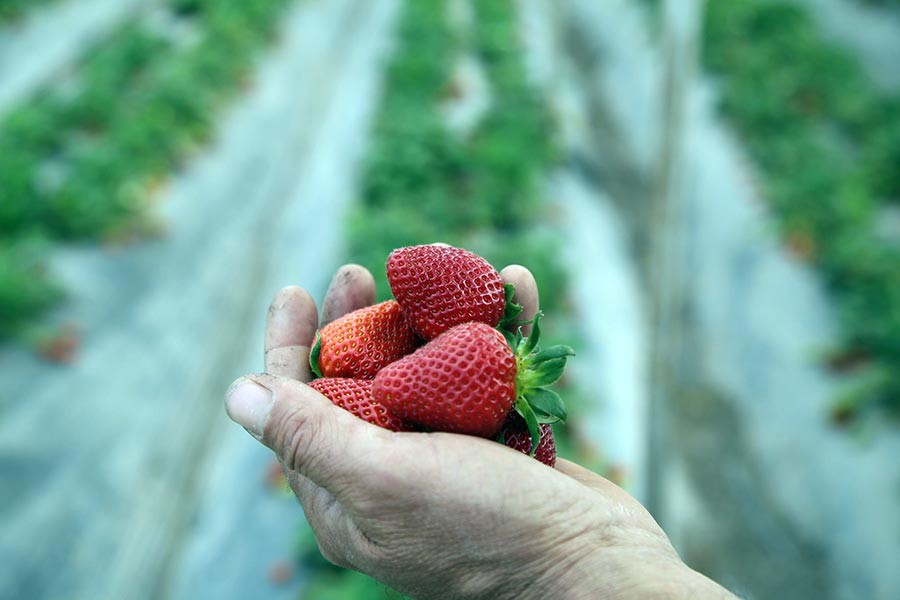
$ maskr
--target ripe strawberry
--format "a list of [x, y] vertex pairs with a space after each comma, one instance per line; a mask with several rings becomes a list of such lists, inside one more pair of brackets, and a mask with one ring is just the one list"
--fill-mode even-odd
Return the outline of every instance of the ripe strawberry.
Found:
[[373, 393], [375, 400], [408, 422], [435, 430], [489, 437], [496, 435], [513, 407], [524, 418], [536, 449], [541, 436], [540, 424], [564, 420], [566, 413], [559, 396], [543, 387], [556, 381], [561, 376], [567, 357], [575, 353], [569, 347], [556, 346], [537, 352], [537, 344], [540, 334], [539, 313], [535, 320], [532, 335], [527, 338], [515, 336], [515, 353], [500, 332], [483, 323], [467, 323], [453, 327], [413, 353], [382, 369], [375, 378]]
[[[532, 439], [525, 420], [514, 411], [509, 416], [504, 424], [498, 437], [498, 441], [513, 449], [526, 454], [531, 454], [532, 444]], [[548, 424], [541, 424], [540, 440], [536, 450], [533, 455], [535, 459], [551, 467], [555, 466], [556, 460], [556, 446], [552, 426]]]
[[403, 420], [393, 414], [387, 409], [373, 399], [372, 392], [373, 380], [343, 378], [320, 378], [313, 381], [308, 385], [325, 396], [335, 404], [367, 422], [392, 431], [406, 431], [410, 429]]
[[408, 323], [397, 301], [389, 300], [345, 315], [320, 329], [310, 354], [310, 364], [313, 372], [320, 377], [342, 377], [372, 379], [381, 368], [412, 352], [418, 343], [418, 339]]
[[413, 329], [426, 340], [431, 340], [452, 327], [463, 323], [475, 321], [495, 327], [503, 320], [511, 321], [522, 309], [511, 302], [512, 286], [504, 286], [499, 273], [482, 257], [461, 248], [435, 245], [423, 245], [395, 249], [387, 260], [387, 276], [394, 296], [403, 308]]
[[373, 393], [375, 399], [397, 415], [411, 422], [436, 430], [491, 437], [497, 433], [515, 401], [516, 364], [514, 354], [499, 331], [482, 323], [468, 323], [454, 327], [412, 354], [382, 369], [375, 378]]

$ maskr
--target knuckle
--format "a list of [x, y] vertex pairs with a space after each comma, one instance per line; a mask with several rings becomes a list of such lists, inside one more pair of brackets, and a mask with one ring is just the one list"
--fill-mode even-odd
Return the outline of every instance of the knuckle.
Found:
[[276, 413], [271, 433], [272, 447], [280, 456], [287, 470], [303, 472], [303, 464], [310, 459], [310, 450], [319, 434], [317, 432], [317, 420], [313, 412], [301, 405], [294, 404]]

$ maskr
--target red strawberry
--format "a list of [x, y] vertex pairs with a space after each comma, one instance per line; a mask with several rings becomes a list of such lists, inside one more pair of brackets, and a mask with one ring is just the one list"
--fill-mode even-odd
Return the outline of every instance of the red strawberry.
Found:
[[437, 245], [422, 245], [395, 249], [387, 260], [387, 276], [394, 296], [403, 308], [411, 325], [422, 338], [431, 340], [452, 327], [467, 322], [480, 322], [495, 328], [504, 318], [511, 321], [522, 309], [508, 300], [512, 294], [512, 286], [504, 286], [499, 273], [483, 258], [464, 249]]
[[345, 315], [320, 329], [310, 354], [310, 364], [314, 373], [321, 377], [343, 377], [372, 379], [381, 368], [412, 352], [418, 343], [417, 337], [408, 324], [399, 304], [395, 301], [389, 300]]
[[372, 398], [372, 380], [341, 378], [320, 378], [312, 381], [309, 385], [337, 405], [363, 420], [380, 427], [394, 431], [408, 431], [409, 427], [402, 420]]
[[467, 323], [451, 329], [410, 355], [382, 369], [375, 378], [373, 396], [377, 401], [402, 418], [430, 429], [490, 437], [496, 435], [515, 401], [516, 358], [502, 334], [484, 323]]
[[[499, 435], [499, 441], [509, 447], [526, 454], [531, 454], [532, 444], [532, 438], [525, 420], [514, 411], [509, 416], [503, 426]], [[555, 466], [556, 460], [556, 446], [552, 426], [548, 424], [541, 424], [540, 440], [536, 450], [533, 455], [535, 459], [551, 467]]]
[[382, 369], [375, 378], [373, 393], [375, 400], [406, 421], [435, 430], [489, 437], [496, 435], [513, 407], [524, 418], [536, 449], [541, 435], [540, 424], [564, 420], [566, 413], [559, 396], [543, 387], [556, 381], [562, 373], [567, 359], [574, 352], [566, 346], [555, 346], [537, 353], [537, 343], [540, 334], [539, 315], [535, 318], [532, 335], [524, 339], [519, 335], [512, 340], [516, 347], [515, 353], [500, 332], [483, 323], [466, 323], [452, 328], [413, 353]]

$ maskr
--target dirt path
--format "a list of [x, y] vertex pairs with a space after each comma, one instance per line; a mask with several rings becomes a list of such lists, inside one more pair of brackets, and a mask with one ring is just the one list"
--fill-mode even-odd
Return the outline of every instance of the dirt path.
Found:
[[15, 23], [0, 26], [0, 116], [15, 105], [24, 101], [42, 84], [79, 59], [83, 51], [139, 10], [160, 0], [63, 0], [46, 8], [39, 8]]
[[268, 301], [281, 285], [300, 282], [320, 296], [339, 258], [342, 217], [353, 192], [354, 174], [378, 83], [377, 75], [396, 1], [330, 0], [300, 3], [284, 22], [283, 39], [263, 64], [247, 97], [223, 122], [217, 143], [174, 181], [159, 204], [171, 228], [164, 239], [118, 252], [89, 249], [66, 251], [56, 263], [73, 296], [64, 316], [82, 323], [87, 334], [79, 360], [67, 369], [41, 364], [22, 351], [8, 348], [2, 353], [0, 459], [4, 476], [0, 484], [0, 562], [10, 567], [0, 572], [0, 597], [29, 598], [292, 597], [294, 590], [265, 588], [265, 569], [271, 560], [288, 556], [300, 513], [294, 502], [272, 497], [261, 481], [270, 455], [224, 419], [222, 389], [236, 374], [260, 368], [261, 325]]

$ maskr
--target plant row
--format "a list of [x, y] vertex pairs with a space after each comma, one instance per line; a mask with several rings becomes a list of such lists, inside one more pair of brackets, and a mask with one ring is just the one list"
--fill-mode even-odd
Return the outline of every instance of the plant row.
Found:
[[157, 183], [179, 166], [188, 154], [213, 134], [215, 112], [244, 82], [256, 52], [271, 36], [287, 0], [170, 0], [170, 9], [188, 35], [174, 35], [143, 24], [128, 24], [84, 58], [75, 80], [44, 90], [0, 122], [0, 273], [9, 284], [0, 295], [0, 337], [10, 335], [51, 303], [53, 285], [43, 275], [40, 260], [22, 260], [23, 256], [33, 257], [40, 247], [64, 240], [94, 240], [146, 231], [148, 201]]
[[851, 54], [827, 41], [804, 8], [782, 0], [731, 0], [708, 3], [704, 31], [704, 58], [706, 66], [720, 76], [721, 106], [739, 132], [762, 175], [762, 189], [790, 249], [819, 268], [837, 301], [840, 326], [840, 349], [830, 358], [835, 366], [853, 367], [859, 384], [839, 402], [837, 416], [848, 417], [864, 408], [880, 408], [900, 414], [900, 227], [896, 224], [900, 201], [900, 98], [877, 91]]
[[57, 0], [0, 0], [0, 24], [10, 21], [16, 20], [22, 17], [28, 12], [35, 9], [39, 6]]
[[[374, 127], [357, 206], [348, 223], [349, 259], [367, 267], [375, 275], [382, 300], [390, 295], [385, 276], [385, 259], [393, 248], [439, 241], [471, 249], [499, 267], [516, 262], [530, 267], [541, 287], [541, 303], [551, 313], [564, 302], [565, 281], [556, 257], [555, 232], [541, 224], [551, 219], [541, 193], [542, 178], [554, 156], [550, 124], [539, 96], [528, 83], [523, 65], [512, 2], [472, 2], [475, 16], [472, 32], [456, 32], [448, 25], [444, 2], [408, 3], [398, 29], [398, 49], [387, 69], [384, 96]], [[464, 48], [473, 51], [485, 69], [491, 92], [491, 105], [474, 130], [465, 136], [447, 128], [441, 105], [466, 92], [453, 80], [452, 67], [456, 58]], [[387, 593], [381, 586], [362, 576], [319, 564], [319, 573], [308, 590], [307, 597], [370, 598]], [[313, 538], [307, 536], [301, 552], [311, 565], [319, 561]], [[567, 448], [564, 434], [557, 438], [562, 452]]]
[[[388, 294], [384, 270], [384, 259], [393, 248], [438, 240], [471, 249], [497, 266], [526, 261], [542, 285], [542, 302], [551, 309], [559, 300], [562, 289], [561, 272], [552, 256], [553, 236], [534, 227], [548, 216], [540, 192], [542, 172], [551, 156], [549, 124], [538, 97], [525, 79], [511, 6], [493, 3], [474, 3], [477, 25], [470, 39], [462, 39], [447, 26], [442, 3], [410, 7], [400, 27], [400, 38], [410, 49], [399, 52], [388, 69], [385, 96], [374, 130], [358, 206], [349, 223], [350, 258], [368, 267], [376, 275], [381, 298]], [[474, 131], [465, 137], [448, 130], [438, 106], [460, 92], [450, 76], [453, 60], [461, 47], [473, 47], [488, 73], [493, 103]], [[417, 33], [427, 26], [429, 33]]]
[[900, 0], [859, 0], [864, 4], [868, 4], [889, 7], [900, 8]]

